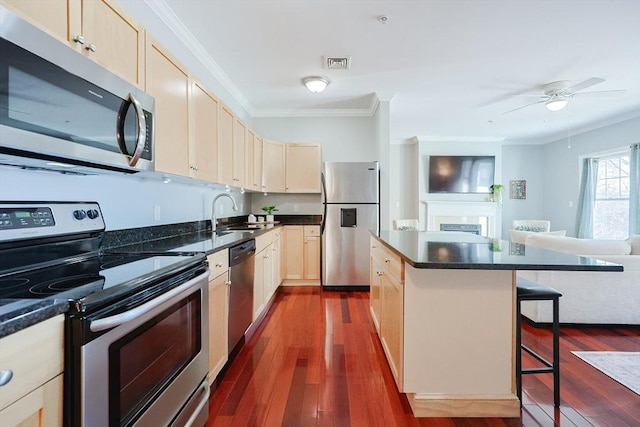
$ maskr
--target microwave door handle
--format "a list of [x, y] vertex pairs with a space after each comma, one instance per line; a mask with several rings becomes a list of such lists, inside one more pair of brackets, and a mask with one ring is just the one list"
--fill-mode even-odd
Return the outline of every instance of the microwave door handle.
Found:
[[[117, 129], [118, 129], [117, 136], [121, 152], [129, 156], [129, 166], [135, 166], [143, 152], [146, 141], [146, 119], [144, 115], [144, 112], [138, 100], [130, 92], [127, 99], [123, 103], [118, 116]], [[136, 137], [136, 146], [133, 153], [129, 153], [126, 146], [124, 127], [126, 116], [127, 104], [133, 105], [137, 117], [138, 133]]]
[[94, 332], [100, 332], [123, 324], [132, 321], [148, 312], [197, 284], [203, 280], [208, 280], [210, 272], [208, 268], [205, 272], [192, 279], [149, 301], [131, 310], [112, 316], [100, 319], [92, 320], [89, 326], [90, 330]]

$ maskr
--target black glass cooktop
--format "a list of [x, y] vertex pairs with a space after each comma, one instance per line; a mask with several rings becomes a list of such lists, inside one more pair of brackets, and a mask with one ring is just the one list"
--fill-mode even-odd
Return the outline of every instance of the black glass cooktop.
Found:
[[74, 258], [62, 261], [55, 265], [28, 269], [18, 272], [0, 274], [0, 299], [31, 299], [55, 297], [61, 299], [77, 299], [82, 298], [90, 294], [119, 286], [135, 286], [142, 281], [148, 280], [175, 266], [190, 260], [193, 257], [189, 255], [175, 254], [106, 254]]

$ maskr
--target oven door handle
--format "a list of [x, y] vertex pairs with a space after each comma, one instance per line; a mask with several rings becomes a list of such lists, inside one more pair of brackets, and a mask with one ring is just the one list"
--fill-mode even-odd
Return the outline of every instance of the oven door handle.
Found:
[[210, 388], [209, 384], [206, 379], [202, 384], [201, 389], [203, 390], [204, 394], [197, 406], [189, 418], [184, 425], [184, 427], [191, 427], [196, 420], [203, 408], [208, 402], [210, 395]]
[[210, 272], [209, 267], [205, 272], [175, 288], [131, 310], [112, 316], [91, 321], [89, 327], [91, 331], [98, 332], [106, 330], [123, 324], [131, 321], [145, 314], [190, 288], [202, 281], [208, 279]]

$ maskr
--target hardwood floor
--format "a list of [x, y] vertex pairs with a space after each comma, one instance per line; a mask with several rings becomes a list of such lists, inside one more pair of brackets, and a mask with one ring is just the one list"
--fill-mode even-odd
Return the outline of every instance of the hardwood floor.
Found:
[[[601, 350], [640, 351], [640, 328], [561, 328], [561, 408], [553, 408], [552, 375], [525, 375], [523, 379], [523, 406], [521, 418], [414, 418], [404, 395], [398, 392], [369, 314], [367, 292], [323, 292], [319, 287], [280, 288], [266, 315], [233, 362], [228, 366], [210, 400], [210, 415], [207, 426], [345, 426], [362, 427], [385, 426], [640, 426], [640, 396], [606, 376], [569, 352], [573, 350]], [[550, 330], [524, 324], [523, 341], [544, 355], [549, 355], [551, 345]], [[525, 367], [532, 363], [529, 358], [523, 357]], [[473, 363], [473, 355], [469, 355], [469, 362]]]

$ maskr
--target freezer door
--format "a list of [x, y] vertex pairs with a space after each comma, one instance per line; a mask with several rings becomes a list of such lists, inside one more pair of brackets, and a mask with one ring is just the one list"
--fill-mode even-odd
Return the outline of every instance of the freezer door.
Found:
[[379, 203], [379, 170], [377, 162], [325, 162], [323, 165], [322, 177], [323, 183], [323, 201], [327, 203]]
[[326, 209], [324, 230], [322, 236], [322, 256], [323, 272], [322, 281], [324, 286], [369, 286], [369, 248], [370, 230], [378, 231], [379, 209], [377, 204], [327, 204]]

